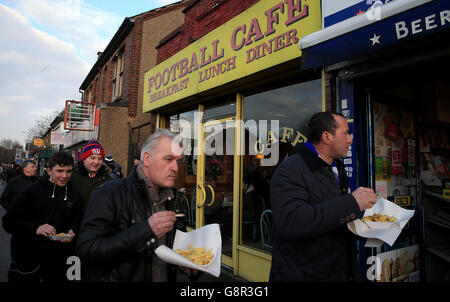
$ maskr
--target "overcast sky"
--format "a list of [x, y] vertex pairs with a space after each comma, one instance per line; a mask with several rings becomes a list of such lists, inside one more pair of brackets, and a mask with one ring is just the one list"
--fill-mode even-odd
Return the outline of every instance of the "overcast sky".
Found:
[[0, 0], [0, 139], [9, 138], [24, 143], [26, 135], [22, 132], [33, 127], [37, 120], [55, 110], [62, 110], [67, 99], [80, 100], [79, 87], [96, 60], [98, 51], [103, 51], [125, 18], [178, 1], [174, 0], [15, 0]]

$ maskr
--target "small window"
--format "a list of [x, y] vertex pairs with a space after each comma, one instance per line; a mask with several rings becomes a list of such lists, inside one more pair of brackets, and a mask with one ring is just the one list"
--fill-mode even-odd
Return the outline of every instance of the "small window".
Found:
[[124, 55], [122, 50], [117, 56], [113, 59], [114, 69], [112, 84], [112, 101], [113, 101], [122, 95], [123, 68], [124, 64], [123, 59]]

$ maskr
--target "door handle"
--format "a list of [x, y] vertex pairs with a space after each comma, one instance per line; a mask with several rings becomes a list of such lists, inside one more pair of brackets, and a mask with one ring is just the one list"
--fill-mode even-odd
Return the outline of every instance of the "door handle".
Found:
[[200, 208], [204, 206], [206, 199], [206, 192], [204, 186], [200, 184], [198, 184], [198, 186], [202, 191], [203, 198], [202, 199], [197, 205], [198, 208]]
[[212, 206], [215, 200], [215, 193], [213, 187], [211, 185], [207, 185], [208, 188], [210, 188], [212, 197], [211, 198], [211, 202], [206, 204], [206, 206], [210, 207], [211, 206]]

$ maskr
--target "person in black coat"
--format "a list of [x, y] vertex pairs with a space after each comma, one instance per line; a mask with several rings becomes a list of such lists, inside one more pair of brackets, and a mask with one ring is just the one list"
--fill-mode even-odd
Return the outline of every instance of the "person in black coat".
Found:
[[[66, 262], [73, 250], [73, 238], [55, 241], [51, 241], [51, 236], [61, 233], [66, 233], [75, 236], [78, 231], [81, 218], [81, 196], [72, 186], [69, 182], [73, 166], [73, 158], [69, 154], [62, 152], [56, 152], [51, 156], [47, 170], [48, 177], [42, 177], [36, 182], [26, 186], [19, 194], [12, 204], [9, 211], [3, 218], [3, 225], [6, 231], [12, 234], [17, 244], [14, 249], [12, 268], [9, 275], [10, 281], [67, 281], [66, 274]], [[32, 276], [32, 280], [28, 279]]]
[[105, 161], [106, 166], [112, 171], [109, 174], [112, 180], [113, 179], [123, 178], [122, 169], [122, 168], [119, 163], [115, 162], [111, 154], [108, 154], [105, 158], [104, 163]]
[[75, 164], [71, 178], [71, 182], [75, 188], [82, 196], [82, 211], [84, 212], [86, 205], [91, 193], [100, 185], [111, 180], [109, 174], [109, 170], [104, 164], [105, 154], [101, 145], [96, 140], [92, 140], [83, 147], [83, 151], [81, 155], [81, 161]]
[[19, 191], [23, 189], [27, 184], [31, 184], [37, 180], [36, 173], [37, 170], [35, 162], [31, 160], [26, 160], [23, 164], [22, 172], [17, 176], [13, 177], [7, 184], [0, 198], [0, 203], [3, 208], [7, 211], [15, 197], [18, 195]]
[[14, 162], [12, 162], [10, 167], [4, 172], [5, 176], [4, 178], [5, 182], [8, 182], [15, 177], [19, 175], [20, 175], [21, 171], [21, 167], [17, 164]]
[[[77, 245], [77, 253], [81, 259], [83, 275], [82, 279], [86, 281], [119, 281], [123, 282], [172, 281], [176, 280], [177, 267], [167, 264], [157, 257], [154, 251], [160, 245], [172, 246], [176, 229], [185, 230], [184, 220], [176, 217], [176, 212], [181, 212], [181, 207], [177, 200], [173, 189], [178, 171], [178, 162], [182, 157], [182, 149], [175, 141], [175, 134], [166, 129], [159, 129], [147, 139], [142, 148], [142, 161], [131, 173], [127, 178], [114, 180], [104, 184], [96, 189], [91, 195], [84, 215]], [[185, 273], [195, 273], [183, 267]]]
[[339, 159], [345, 157], [352, 141], [347, 122], [341, 114], [321, 112], [313, 115], [308, 126], [308, 143], [296, 145], [296, 152], [285, 160], [276, 168], [270, 184], [273, 225], [273, 239], [272, 262], [270, 281], [356, 281], [360, 279], [353, 236], [347, 228], [346, 223], [360, 217], [365, 209], [372, 207], [376, 200], [375, 192], [371, 189], [360, 187], [349, 195], [346, 173]]

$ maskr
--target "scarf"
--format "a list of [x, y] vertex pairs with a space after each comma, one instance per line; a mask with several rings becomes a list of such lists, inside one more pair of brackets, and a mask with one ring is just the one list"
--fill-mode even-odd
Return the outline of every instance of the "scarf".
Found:
[[[174, 198], [173, 191], [169, 188], [159, 188], [159, 190], [145, 174], [143, 170], [142, 164], [139, 164], [136, 169], [139, 178], [145, 181], [147, 189], [147, 196], [153, 213], [165, 210], [165, 202]], [[152, 281], [157, 282], [167, 282], [168, 280], [167, 264], [163, 261], [155, 254], [153, 254], [152, 273]], [[167, 234], [158, 239], [160, 245], [165, 245], [167, 238]]]

